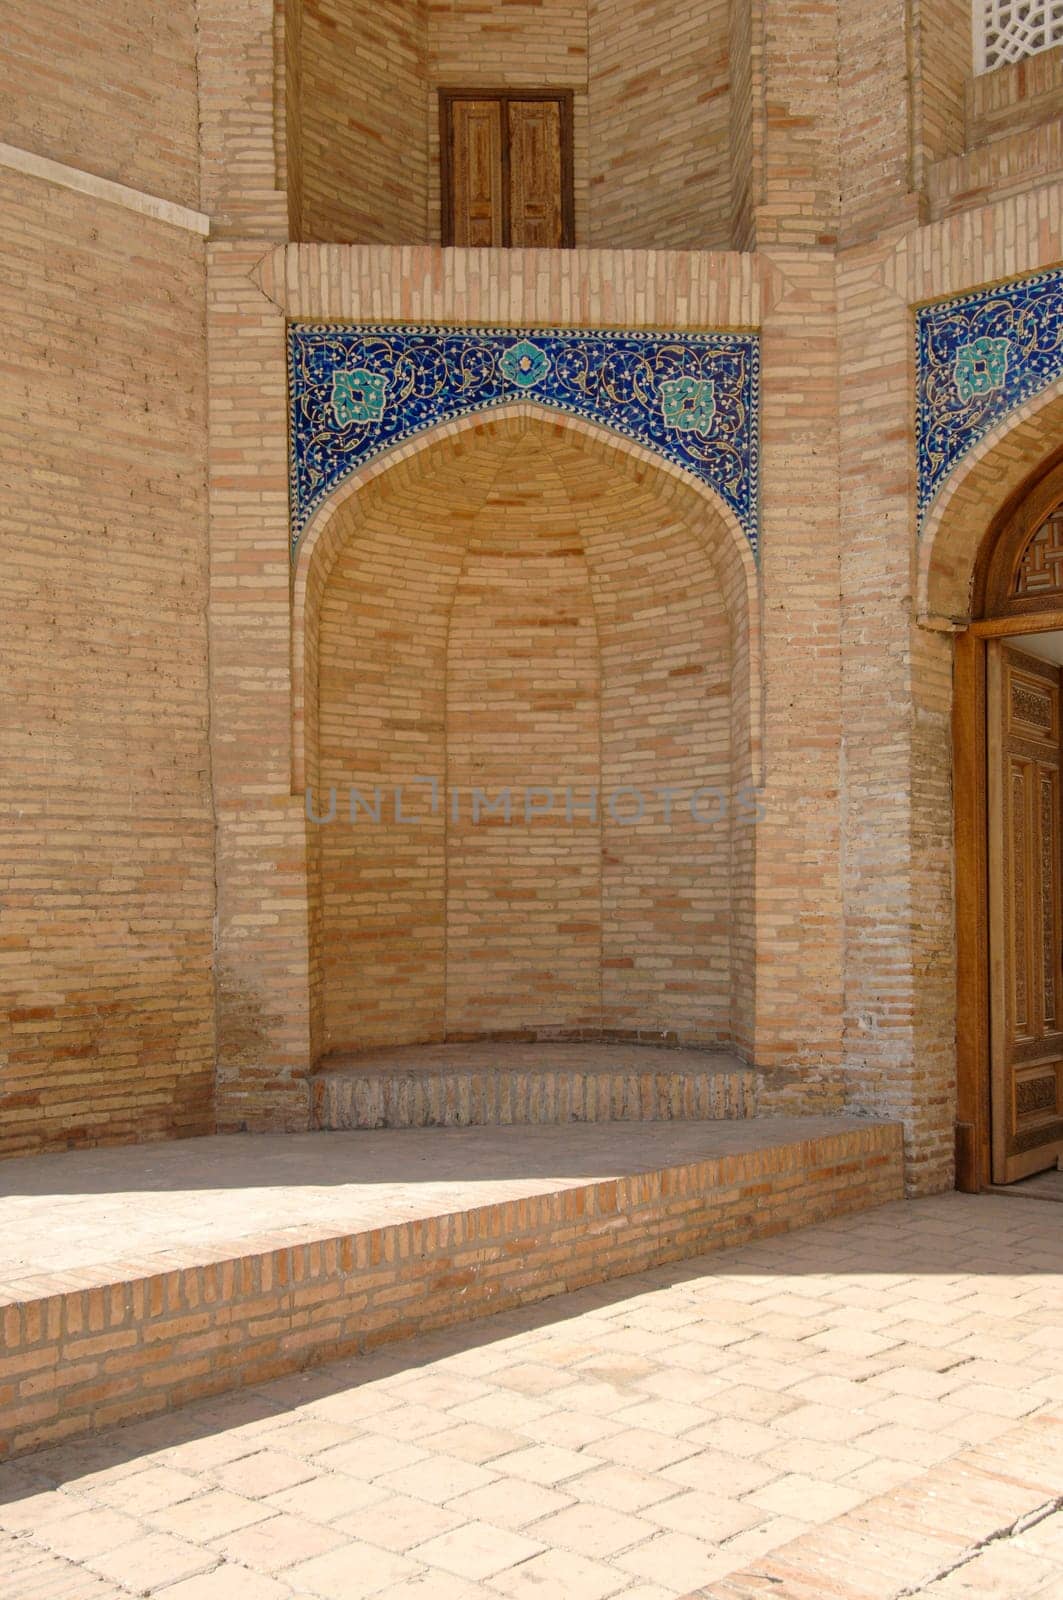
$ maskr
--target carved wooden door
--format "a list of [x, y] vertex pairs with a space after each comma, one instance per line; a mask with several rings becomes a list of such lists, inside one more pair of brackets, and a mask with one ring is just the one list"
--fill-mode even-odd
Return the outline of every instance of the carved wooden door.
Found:
[[454, 100], [451, 107], [451, 155], [449, 166], [454, 237], [451, 242], [473, 247], [501, 246], [505, 241], [504, 170], [504, 108], [498, 100], [468, 100]]
[[463, 246], [561, 247], [573, 244], [572, 191], [571, 94], [567, 92], [509, 91], [452, 91], [441, 92], [442, 243]]
[[511, 100], [507, 106], [508, 123], [510, 244], [515, 247], [559, 247], [563, 242], [564, 223], [563, 218], [563, 129], [560, 103], [555, 100], [535, 101]]
[[994, 640], [988, 648], [988, 817], [992, 1168], [993, 1182], [1009, 1183], [1054, 1164], [1063, 1149], [1063, 998], [1060, 830], [1061, 724], [1060, 668]]

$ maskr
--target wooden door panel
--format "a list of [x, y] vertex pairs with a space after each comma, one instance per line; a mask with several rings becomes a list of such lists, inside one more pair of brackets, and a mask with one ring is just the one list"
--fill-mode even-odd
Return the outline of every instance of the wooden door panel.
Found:
[[563, 176], [562, 120], [560, 103], [555, 100], [537, 101], [512, 100], [508, 104], [510, 243], [517, 247], [560, 247], [565, 240], [562, 208]]
[[504, 136], [503, 109], [498, 100], [453, 100], [450, 110], [450, 218], [449, 241], [455, 245], [474, 247], [501, 246], [505, 241], [505, 221], [503, 151]]
[[1061, 669], [996, 641], [989, 648], [987, 697], [988, 717], [989, 934], [991, 1038], [992, 1162], [994, 1182], [1006, 1183], [1053, 1164], [1063, 1149], [1063, 970], [1060, 849]]

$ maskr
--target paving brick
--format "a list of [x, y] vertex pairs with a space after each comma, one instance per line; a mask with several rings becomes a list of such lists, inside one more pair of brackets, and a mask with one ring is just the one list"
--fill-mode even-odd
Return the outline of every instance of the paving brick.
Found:
[[147, 1520], [161, 1531], [189, 1539], [205, 1541], [217, 1538], [266, 1519], [271, 1509], [226, 1489], [212, 1488], [197, 1496], [148, 1513]]
[[550, 1445], [536, 1445], [496, 1458], [492, 1464], [493, 1470], [548, 1487], [563, 1485], [566, 1480], [588, 1471], [602, 1463], [594, 1454], [573, 1451]]
[[324, 1525], [362, 1511], [386, 1497], [385, 1490], [338, 1472], [313, 1479], [294, 1488], [269, 1497], [263, 1502], [264, 1508], [288, 1512], [300, 1518]]
[[91, 1557], [101, 1555], [137, 1538], [140, 1533], [140, 1526], [134, 1518], [109, 1510], [87, 1507], [64, 1519], [51, 1521], [40, 1530], [34, 1529], [35, 1534], [49, 1549], [71, 1561], [84, 1563]]
[[656, 1581], [665, 1578], [681, 1592], [703, 1582], [711, 1573], [718, 1549], [711, 1543], [684, 1533], [665, 1531], [655, 1538], [615, 1557], [616, 1566], [636, 1577]]
[[430, 1459], [384, 1474], [374, 1481], [391, 1491], [439, 1505], [476, 1490], [485, 1488], [495, 1480], [497, 1473], [495, 1467], [485, 1468], [462, 1460], [434, 1454]]
[[210, 1572], [183, 1580], [169, 1587], [167, 1591], [172, 1600], [286, 1600], [291, 1592], [281, 1583], [260, 1572], [249, 1572], [244, 1567], [226, 1564]]
[[215, 1475], [220, 1484], [250, 1499], [262, 1498], [293, 1487], [316, 1476], [314, 1470], [310, 1465], [274, 1451], [263, 1450], [242, 1458], [237, 1462], [219, 1467]]
[[472, 1580], [496, 1579], [498, 1574], [542, 1552], [544, 1546], [538, 1541], [512, 1531], [496, 1528], [486, 1523], [470, 1521], [458, 1528], [439, 1535], [414, 1547], [411, 1554], [417, 1561]]
[[105, 1553], [88, 1557], [85, 1565], [101, 1576], [112, 1579], [139, 1593], [152, 1593], [185, 1578], [207, 1571], [218, 1563], [213, 1553], [199, 1548], [185, 1540], [172, 1537], [165, 1533], [146, 1533], [140, 1537]]
[[645, 1508], [677, 1492], [675, 1483], [669, 1483], [664, 1476], [659, 1477], [622, 1466], [603, 1466], [584, 1474], [577, 1480], [580, 1497], [620, 1511], [641, 1513]]
[[596, 1504], [575, 1504], [554, 1515], [536, 1522], [534, 1534], [545, 1542], [593, 1558], [607, 1558], [628, 1547], [654, 1535], [658, 1531], [654, 1521], [634, 1516], [630, 1513], [623, 1514]]
[[[309, 1560], [345, 1544], [343, 1518], [335, 1527], [327, 1527], [289, 1513], [281, 1513], [212, 1540], [213, 1546], [229, 1564], [252, 1568], [257, 1572], [274, 1573], [297, 1562]], [[348, 1536], [355, 1530], [346, 1529]]]
[[520, 1530], [536, 1522], [540, 1518], [561, 1510], [572, 1503], [571, 1495], [524, 1481], [520, 1482], [519, 1493], [515, 1493], [512, 1480], [499, 1478], [488, 1486], [457, 1497], [446, 1508], [474, 1520], [489, 1522], [505, 1529]]
[[551, 1551], [534, 1557], [496, 1576], [492, 1581], [492, 1587], [513, 1600], [523, 1600], [527, 1596], [539, 1596], [546, 1592], [563, 1592], [577, 1600], [605, 1600], [623, 1587], [625, 1578], [617, 1570], [574, 1554]]

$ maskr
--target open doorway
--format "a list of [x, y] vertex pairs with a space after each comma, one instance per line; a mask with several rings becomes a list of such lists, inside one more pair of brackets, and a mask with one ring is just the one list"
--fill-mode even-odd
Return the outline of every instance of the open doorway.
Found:
[[990, 533], [975, 577], [975, 621], [958, 642], [956, 661], [955, 744], [959, 1101], [958, 1182], [966, 1188], [1011, 1184], [1056, 1167], [1063, 1152], [1063, 838], [1061, 834], [1061, 784], [1063, 780], [1063, 468], [1047, 473]]

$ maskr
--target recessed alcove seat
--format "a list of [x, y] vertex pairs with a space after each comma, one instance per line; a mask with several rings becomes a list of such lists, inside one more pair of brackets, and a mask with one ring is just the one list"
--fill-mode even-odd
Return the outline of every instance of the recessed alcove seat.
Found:
[[757, 1073], [733, 1054], [715, 1050], [653, 1046], [634, 1043], [523, 1041], [442, 1042], [340, 1053], [327, 1057], [312, 1080], [312, 1122], [317, 1129], [419, 1128], [533, 1124], [737, 1120], [757, 1114]]

